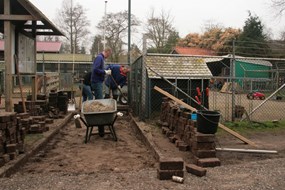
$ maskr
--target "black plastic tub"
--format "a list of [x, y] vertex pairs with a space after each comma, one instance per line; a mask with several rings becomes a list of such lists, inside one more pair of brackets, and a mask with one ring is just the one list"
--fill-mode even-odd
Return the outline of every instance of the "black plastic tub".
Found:
[[200, 110], [198, 111], [197, 112], [197, 131], [201, 133], [208, 134], [214, 134], [217, 132], [218, 122], [219, 124], [220, 113], [216, 111]]

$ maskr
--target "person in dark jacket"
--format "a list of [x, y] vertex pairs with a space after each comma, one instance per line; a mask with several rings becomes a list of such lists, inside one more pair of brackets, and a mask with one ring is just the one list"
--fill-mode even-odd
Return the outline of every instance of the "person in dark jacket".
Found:
[[82, 92], [83, 102], [87, 100], [93, 100], [93, 95], [91, 89], [91, 76], [92, 72], [90, 72], [92, 71], [88, 72], [84, 75], [83, 79], [83, 83], [82, 85], [83, 87]]
[[111, 70], [105, 70], [104, 67], [105, 67], [104, 65], [105, 59], [106, 59], [110, 56], [112, 52], [110, 48], [106, 48], [103, 52], [98, 55], [97, 56], [94, 60], [92, 68], [91, 81], [91, 85], [93, 92], [94, 90], [95, 99], [103, 99], [103, 84], [105, 77], [105, 75], [111, 75]]
[[129, 69], [127, 67], [119, 65], [111, 64], [112, 65], [108, 65], [106, 69], [109, 70], [111, 70], [111, 75], [107, 76], [106, 80], [105, 81], [106, 89], [105, 98], [110, 98], [112, 94], [113, 99], [117, 100], [118, 96], [118, 90], [122, 88], [123, 86], [127, 84], [127, 74], [129, 71]]

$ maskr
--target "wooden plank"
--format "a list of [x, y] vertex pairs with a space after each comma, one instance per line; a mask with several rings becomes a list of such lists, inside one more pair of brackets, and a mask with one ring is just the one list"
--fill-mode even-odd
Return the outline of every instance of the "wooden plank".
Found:
[[[197, 111], [197, 109], [187, 104], [181, 100], [180, 100], [169, 93], [156, 86], [155, 85], [154, 89], [167, 97], [173, 100], [184, 107], [185, 108], [191, 110], [193, 113], [193, 111]], [[232, 130], [220, 123], [219, 124], [218, 126], [235, 137], [239, 139], [245, 143], [246, 143], [255, 147], [257, 147], [257, 145], [253, 142], [246, 138], [242, 136], [236, 132]]]
[[9, 21], [24, 21], [33, 20], [37, 20], [34, 18], [30, 15], [8, 15], [0, 14], [0, 20]]

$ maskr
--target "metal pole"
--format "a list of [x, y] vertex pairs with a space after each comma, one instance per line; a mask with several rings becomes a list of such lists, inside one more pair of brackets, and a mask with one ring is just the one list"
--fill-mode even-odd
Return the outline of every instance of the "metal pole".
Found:
[[107, 17], [106, 19], [107, 7], [107, 0], [105, 2], [105, 6], [104, 21], [104, 25], [103, 40], [103, 48], [105, 51], [106, 45], [106, 21]]
[[131, 63], [130, 55], [131, 47], [131, 0], [129, 0], [128, 3], [128, 65], [132, 64]]
[[232, 89], [231, 87], [232, 93], [232, 121], [236, 120], [235, 119], [235, 40], [233, 40], [233, 55], [231, 69], [232, 73], [231, 71], [232, 76], [231, 74], [232, 78], [231, 76], [232, 80], [231, 82], [232, 84]]
[[278, 152], [274, 150], [265, 150], [249, 149], [244, 149], [228, 148], [216, 148], [217, 151], [222, 151], [233, 152], [248, 153], [256, 153], [271, 154], [277, 154]]

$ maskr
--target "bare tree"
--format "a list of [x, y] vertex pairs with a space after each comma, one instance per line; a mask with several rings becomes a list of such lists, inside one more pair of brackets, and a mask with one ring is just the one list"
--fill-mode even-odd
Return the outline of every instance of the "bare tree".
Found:
[[93, 57], [94, 57], [98, 54], [103, 50], [103, 45], [102, 41], [103, 41], [101, 36], [100, 35], [96, 35], [93, 40], [93, 42], [92, 46], [90, 50], [90, 52], [92, 56]]
[[[128, 14], [129, 13], [126, 11], [115, 13], [110, 13], [106, 15], [106, 20], [102, 19], [99, 23], [97, 27], [103, 35], [104, 26], [106, 26], [106, 34], [105, 32], [106, 45], [112, 49], [111, 61], [118, 62], [119, 62], [120, 55], [123, 53], [123, 45], [126, 45], [125, 41], [127, 36], [128, 22]], [[138, 26], [140, 22], [138, 20], [134, 15], [131, 15], [131, 27]], [[134, 31], [136, 30], [131, 30]]]
[[79, 53], [81, 48], [79, 44], [84, 44], [84, 42], [88, 36], [89, 32], [89, 31], [88, 27], [90, 23], [83, 8], [80, 4], [73, 5], [71, 0], [64, 0], [61, 8], [57, 13], [57, 20], [55, 21], [56, 25], [60, 28], [67, 38], [68, 39], [65, 43], [65, 47], [69, 48], [65, 50], [68, 52], [75, 53]]
[[276, 16], [280, 16], [279, 17], [283, 16], [283, 15], [285, 11], [285, 0], [271, 0], [272, 4], [272, 7], [277, 11]]
[[153, 48], [155, 49], [159, 52], [163, 52], [166, 45], [170, 36], [176, 32], [173, 26], [172, 27], [173, 20], [169, 12], [167, 14], [163, 9], [161, 12], [159, 16], [155, 16], [155, 12], [153, 9], [152, 11], [148, 19], [147, 18], [146, 29], [145, 27], [147, 37], [153, 44], [152, 50]]

